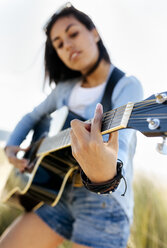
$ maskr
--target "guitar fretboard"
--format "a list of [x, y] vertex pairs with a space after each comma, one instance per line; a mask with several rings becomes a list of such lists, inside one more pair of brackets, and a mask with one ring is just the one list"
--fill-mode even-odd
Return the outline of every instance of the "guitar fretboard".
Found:
[[[128, 103], [128, 104], [110, 111], [103, 114], [101, 132], [102, 135], [108, 133], [121, 129], [126, 128], [127, 124], [133, 108], [134, 103]], [[70, 140], [70, 133], [71, 127], [60, 132], [56, 135], [51, 137], [46, 137], [43, 141], [38, 150], [37, 155], [38, 156], [52, 152], [57, 150], [62, 149], [71, 145]], [[86, 121], [91, 123], [91, 120]]]

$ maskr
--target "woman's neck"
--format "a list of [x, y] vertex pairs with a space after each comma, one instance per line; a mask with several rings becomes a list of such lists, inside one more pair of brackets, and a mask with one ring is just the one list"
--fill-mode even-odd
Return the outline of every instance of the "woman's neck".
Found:
[[88, 88], [97, 86], [103, 83], [107, 80], [110, 69], [111, 64], [106, 62], [107, 61], [102, 60], [101, 61], [95, 71], [94, 71], [84, 79], [82, 83], [82, 87]]

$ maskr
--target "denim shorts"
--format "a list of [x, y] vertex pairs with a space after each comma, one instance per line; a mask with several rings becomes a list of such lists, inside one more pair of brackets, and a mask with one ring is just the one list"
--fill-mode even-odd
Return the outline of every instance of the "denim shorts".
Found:
[[129, 236], [130, 224], [128, 219], [124, 211], [119, 204], [112, 195], [100, 195], [90, 192], [86, 189], [84, 187], [78, 188], [67, 186], [58, 204], [54, 208], [48, 205], [44, 205], [34, 212], [41, 218], [54, 230], [59, 234], [65, 238], [79, 244], [88, 246], [94, 248], [126, 248], [127, 242]]

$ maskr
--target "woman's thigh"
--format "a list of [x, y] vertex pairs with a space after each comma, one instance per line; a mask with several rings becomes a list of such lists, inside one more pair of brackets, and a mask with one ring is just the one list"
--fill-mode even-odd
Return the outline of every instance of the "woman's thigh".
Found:
[[28, 213], [18, 218], [4, 233], [1, 238], [0, 243], [0, 248], [32, 248], [53, 248], [57, 247], [62, 243], [64, 239], [60, 235], [55, 232], [44, 222], [34, 213]]

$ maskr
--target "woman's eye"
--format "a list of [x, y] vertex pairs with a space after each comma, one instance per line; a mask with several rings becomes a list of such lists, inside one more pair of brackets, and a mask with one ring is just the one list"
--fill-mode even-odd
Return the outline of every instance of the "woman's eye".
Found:
[[71, 38], [77, 37], [76, 36], [80, 33], [77, 31], [71, 34], [70, 35]]
[[63, 47], [63, 42], [62, 42], [58, 44], [57, 48], [59, 48], [59, 49]]

